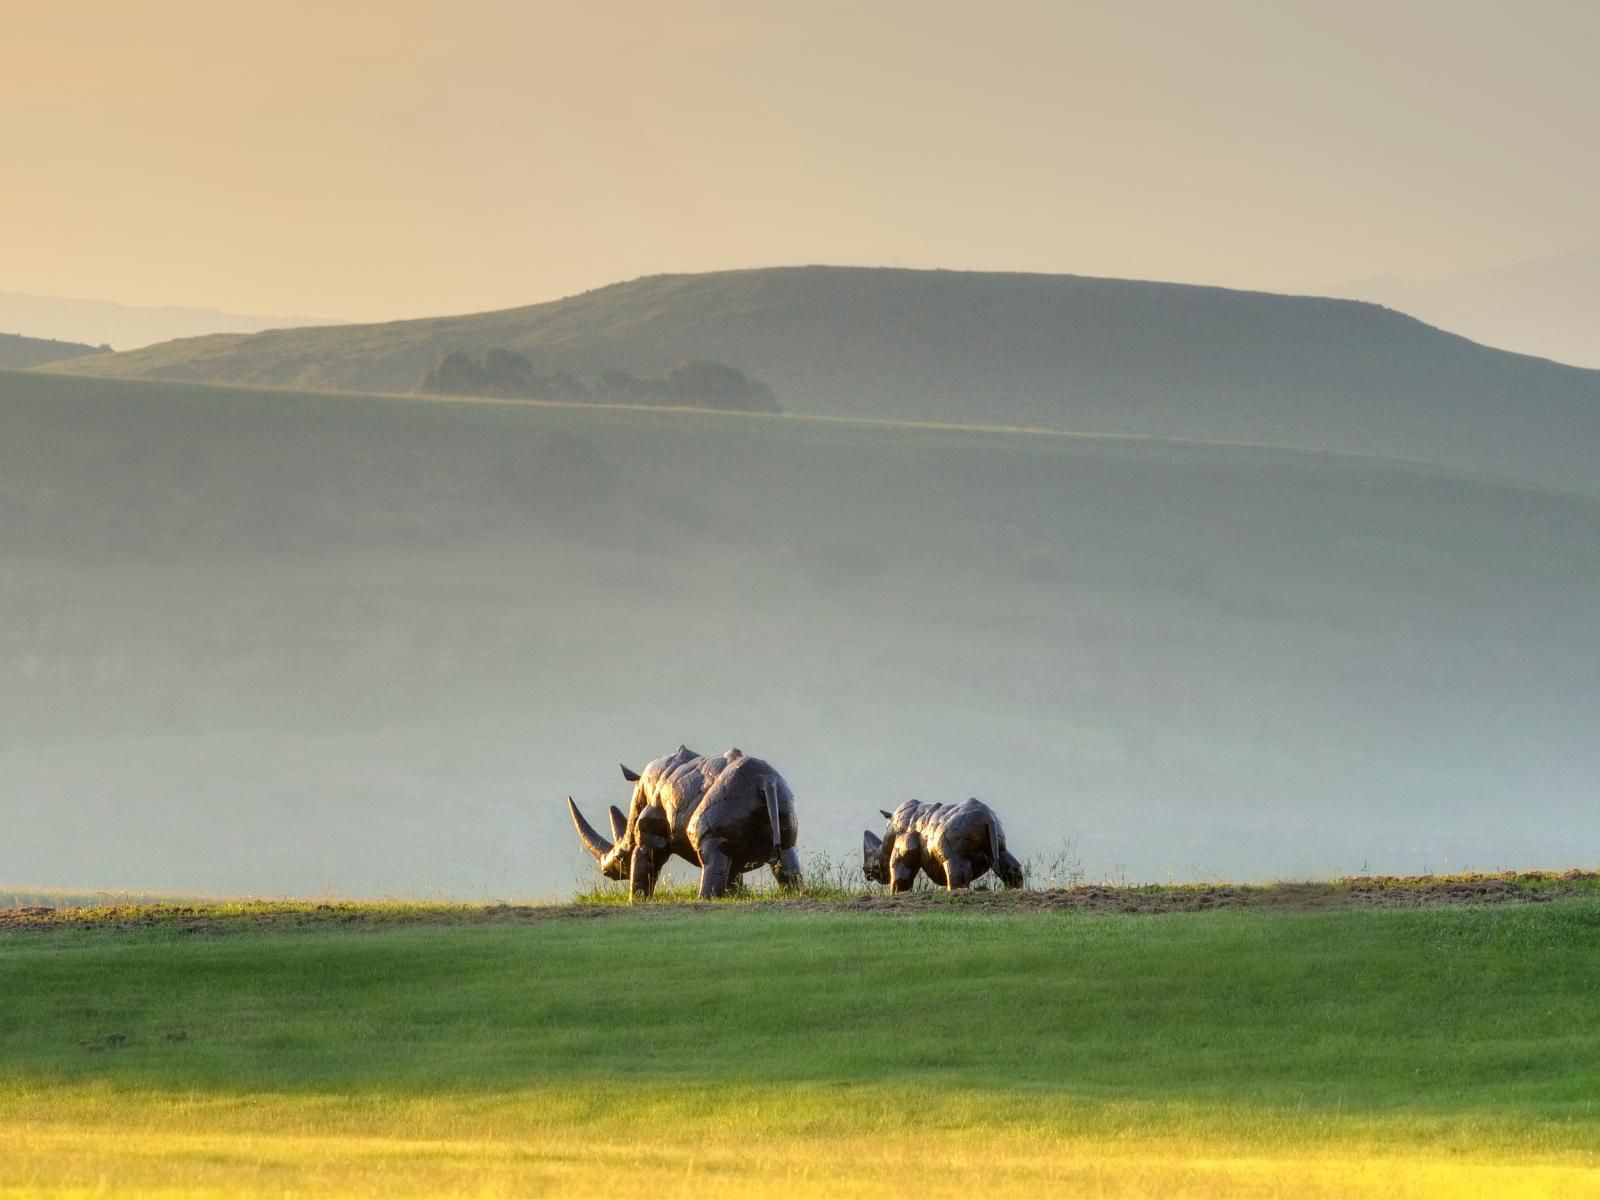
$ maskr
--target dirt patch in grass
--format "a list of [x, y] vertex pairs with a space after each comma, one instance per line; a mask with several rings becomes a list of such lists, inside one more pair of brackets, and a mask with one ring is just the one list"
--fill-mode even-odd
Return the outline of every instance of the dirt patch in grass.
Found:
[[1569, 871], [1450, 876], [1352, 877], [1332, 881], [1254, 885], [1211, 884], [1115, 886], [1091, 885], [1020, 891], [975, 890], [953, 894], [933, 890], [891, 895], [876, 890], [851, 896], [807, 897], [756, 896], [708, 904], [663, 899], [633, 906], [613, 903], [493, 904], [423, 904], [339, 902], [253, 902], [123, 905], [82, 908], [20, 907], [0, 910], [0, 932], [83, 930], [122, 932], [156, 929], [201, 936], [257, 931], [349, 929], [360, 932], [396, 927], [526, 924], [555, 920], [636, 918], [672, 913], [720, 911], [732, 907], [861, 913], [908, 916], [924, 912], [1002, 913], [1040, 911], [1076, 911], [1094, 914], [1163, 914], [1243, 908], [1293, 910], [1407, 908], [1546, 903], [1600, 894], [1600, 872]]
[[1096, 913], [1174, 913], [1239, 908], [1308, 910], [1330, 908], [1408, 908], [1546, 902], [1600, 894], [1600, 873], [1571, 871], [1559, 874], [1539, 873], [1450, 877], [1353, 877], [1330, 882], [1276, 883], [1267, 885], [1081, 886], [1033, 891], [956, 894], [917, 892], [897, 896], [867, 894], [852, 902], [831, 907], [868, 910], [905, 911], [971, 906], [1020, 910], [1075, 910]]
[[359, 931], [418, 925], [460, 926], [598, 917], [634, 911], [622, 906], [573, 904], [404, 905], [354, 902], [314, 903], [275, 902], [120, 905], [85, 908], [26, 907], [0, 910], [0, 931], [98, 930], [128, 932], [147, 929], [163, 929], [184, 934], [217, 935], [257, 930], [348, 929]]

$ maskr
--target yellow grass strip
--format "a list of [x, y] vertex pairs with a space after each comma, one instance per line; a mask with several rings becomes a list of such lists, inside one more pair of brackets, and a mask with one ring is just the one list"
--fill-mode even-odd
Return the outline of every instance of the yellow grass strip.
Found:
[[1314, 1154], [1202, 1139], [1090, 1139], [975, 1128], [962, 1137], [928, 1144], [915, 1138], [775, 1136], [753, 1129], [748, 1137], [694, 1135], [667, 1144], [650, 1132], [592, 1141], [556, 1135], [531, 1116], [526, 1136], [407, 1137], [403, 1131], [325, 1134], [232, 1129], [106, 1128], [34, 1119], [8, 1125], [0, 1168], [0, 1196], [516, 1196], [647, 1195], [670, 1198], [721, 1195], [969, 1197], [975, 1195], [1134, 1197], [1421, 1197], [1600, 1198], [1600, 1169], [1575, 1161], [1518, 1162], [1503, 1158], [1318, 1146]]

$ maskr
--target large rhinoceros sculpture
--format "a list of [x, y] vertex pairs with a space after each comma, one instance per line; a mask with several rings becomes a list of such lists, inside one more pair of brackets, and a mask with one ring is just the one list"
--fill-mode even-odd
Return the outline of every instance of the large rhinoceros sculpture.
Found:
[[910, 890], [919, 870], [950, 890], [965, 888], [991, 869], [1007, 887], [1022, 887], [1023, 867], [1007, 850], [1004, 830], [996, 813], [987, 805], [974, 798], [954, 805], [928, 804], [914, 799], [903, 803], [892, 813], [880, 810], [887, 822], [882, 838], [867, 830], [863, 836], [864, 874], [869, 881], [888, 884], [893, 893]]
[[623, 777], [635, 785], [627, 815], [615, 806], [610, 807], [611, 840], [604, 839], [587, 821], [569, 795], [566, 802], [581, 841], [609, 879], [629, 880], [632, 897], [649, 897], [661, 869], [674, 853], [701, 869], [699, 894], [702, 899], [723, 896], [731, 879], [759, 866], [770, 866], [781, 888], [795, 887], [801, 882], [797, 822], [792, 791], [779, 773], [766, 762], [734, 748], [714, 757], [698, 754], [681, 745], [673, 753], [651, 761], [639, 773], [622, 766]]

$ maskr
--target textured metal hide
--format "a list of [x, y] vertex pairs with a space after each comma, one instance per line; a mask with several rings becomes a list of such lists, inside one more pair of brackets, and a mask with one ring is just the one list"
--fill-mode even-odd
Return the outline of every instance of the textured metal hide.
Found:
[[781, 776], [767, 763], [734, 748], [716, 756], [702, 756], [680, 745], [673, 753], [649, 762], [641, 773], [622, 768], [624, 778], [635, 785], [627, 814], [614, 807], [609, 811], [612, 839], [606, 840], [586, 820], [569, 795], [566, 801], [579, 837], [609, 879], [629, 879], [631, 896], [649, 897], [662, 867], [673, 854], [700, 867], [700, 898], [722, 896], [733, 879], [754, 868], [770, 866], [780, 886], [793, 887], [801, 883], [797, 820], [792, 792]]
[[974, 798], [955, 805], [929, 804], [913, 799], [902, 804], [892, 813], [882, 812], [888, 823], [881, 839], [868, 830], [864, 835], [864, 874], [869, 881], [889, 884], [892, 892], [910, 891], [919, 870], [950, 890], [967, 887], [991, 869], [1007, 887], [1022, 887], [1023, 871], [1020, 862], [1008, 852], [1003, 828], [997, 814], [987, 805]]

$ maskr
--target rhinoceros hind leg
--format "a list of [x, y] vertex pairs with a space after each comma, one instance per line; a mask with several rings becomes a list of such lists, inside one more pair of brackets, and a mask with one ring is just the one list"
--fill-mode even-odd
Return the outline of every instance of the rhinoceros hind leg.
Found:
[[794, 846], [781, 851], [779, 859], [772, 864], [772, 872], [780, 888], [786, 891], [800, 887], [803, 882], [799, 852]]
[[702, 842], [699, 848], [702, 866], [699, 894], [700, 900], [721, 897], [726, 892], [731, 871], [731, 860], [726, 852], [724, 839], [716, 838]]

